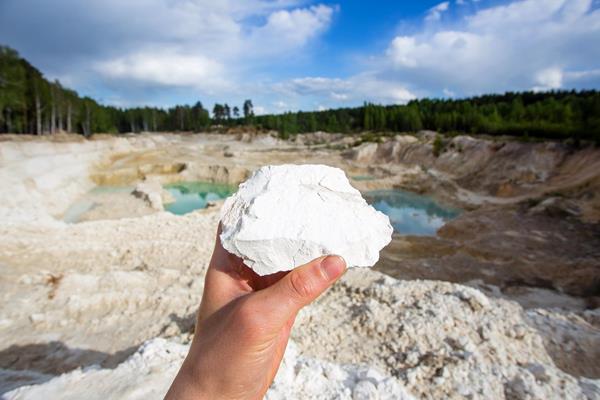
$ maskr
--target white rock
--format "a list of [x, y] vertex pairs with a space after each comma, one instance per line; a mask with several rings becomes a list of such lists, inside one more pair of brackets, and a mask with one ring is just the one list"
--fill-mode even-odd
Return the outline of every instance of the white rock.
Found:
[[152, 179], [148, 179], [138, 183], [131, 194], [147, 202], [149, 206], [158, 211], [164, 211], [164, 205], [175, 201], [174, 197], [167, 191], [163, 188], [159, 181]]
[[262, 167], [240, 186], [238, 192], [226, 200], [221, 212], [222, 232], [220, 238], [224, 248], [243, 259], [247, 265], [260, 275], [290, 270], [323, 255], [336, 254], [344, 257], [349, 267], [366, 267], [374, 265], [379, 257], [379, 251], [390, 242], [393, 229], [387, 216], [368, 205], [359, 192], [351, 186], [345, 174], [341, 169], [320, 165], [282, 165]]
[[[0, 398], [8, 400], [29, 400], [46, 399], [77, 400], [81, 399], [92, 400], [114, 399], [141, 400], [163, 399], [188, 351], [189, 346], [160, 338], [156, 338], [146, 342], [132, 355], [114, 368], [102, 368], [96, 365], [85, 368], [79, 368], [58, 376], [45, 375], [29, 370], [20, 370], [0, 369]], [[314, 358], [303, 356], [291, 340], [274, 382], [265, 396], [265, 400], [309, 400], [342, 399], [414, 400], [414, 398], [396, 378], [382, 373], [366, 365], [341, 365]]]

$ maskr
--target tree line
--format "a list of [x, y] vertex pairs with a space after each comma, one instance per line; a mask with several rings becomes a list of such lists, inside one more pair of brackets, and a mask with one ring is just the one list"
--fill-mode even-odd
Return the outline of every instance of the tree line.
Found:
[[366, 103], [361, 107], [309, 112], [289, 112], [284, 114], [256, 116], [256, 123], [264, 128], [278, 130], [283, 137], [298, 133], [313, 132], [317, 130], [344, 133], [370, 131], [381, 132], [416, 132], [424, 129], [447, 133], [460, 133], [504, 135], [553, 139], [564, 139], [569, 138], [600, 141], [600, 92], [593, 90], [584, 91], [563, 91], [507, 93], [500, 95], [488, 95], [464, 99], [424, 99], [412, 101], [405, 105], [379, 105]]
[[232, 108], [227, 104], [215, 104], [212, 119], [209, 111], [199, 101], [192, 105], [179, 105], [166, 109], [155, 107], [120, 108], [102, 105], [88, 97], [81, 97], [74, 91], [62, 86], [59, 81], [49, 82], [38, 70], [11, 48], [0, 45], [0, 132], [44, 134], [51, 134], [57, 132], [73, 132], [88, 136], [94, 133], [115, 133], [153, 131], [203, 131], [215, 124], [231, 125], [243, 122], [250, 124], [254, 114], [252, 100], [246, 100], [242, 106], [243, 118], [237, 105]]
[[600, 92], [594, 90], [508, 93], [500, 95], [488, 95], [462, 99], [424, 99], [412, 101], [405, 105], [379, 105], [367, 103], [360, 107], [308, 112], [301, 111], [255, 116], [252, 101], [247, 99], [241, 107], [216, 103], [211, 112], [199, 101], [193, 105], [178, 105], [167, 109], [152, 107], [120, 108], [102, 105], [88, 97], [81, 97], [74, 91], [64, 87], [58, 81], [50, 82], [33, 66], [12, 49], [0, 45], [0, 132], [47, 134], [60, 131], [75, 132], [88, 136], [93, 133], [115, 133], [153, 131], [204, 131], [214, 126], [231, 127], [249, 125], [259, 129], [276, 130], [283, 139], [295, 134], [318, 131], [348, 133], [368, 131], [375, 132], [415, 132], [425, 129], [448, 133], [460, 132], [476, 134], [507, 135], [556, 139], [573, 138], [600, 141]]

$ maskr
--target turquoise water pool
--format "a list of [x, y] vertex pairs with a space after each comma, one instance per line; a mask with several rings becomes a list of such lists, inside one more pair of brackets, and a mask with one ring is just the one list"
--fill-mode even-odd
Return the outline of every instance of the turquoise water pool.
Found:
[[[400, 190], [379, 190], [367, 192], [364, 198], [378, 210], [386, 214], [390, 219], [395, 232], [400, 234], [424, 236], [432, 236], [436, 234], [437, 230], [447, 222], [460, 214], [460, 210], [443, 206], [430, 197]], [[236, 191], [236, 186], [201, 182], [185, 182], [167, 185], [164, 187], [175, 197], [176, 201], [165, 206], [166, 210], [174, 214], [183, 215], [198, 209], [206, 208], [208, 202], [225, 199]]]
[[[437, 230], [447, 222], [460, 214], [460, 210], [443, 206], [431, 198], [413, 193], [400, 190], [379, 190], [365, 193], [363, 197], [378, 210], [389, 216], [395, 232], [400, 234], [411, 235], [432, 236], [436, 234]], [[183, 215], [196, 210], [206, 208], [209, 202], [225, 199], [237, 190], [237, 186], [202, 182], [182, 182], [163, 186], [175, 198], [175, 202], [165, 205], [165, 210], [177, 215]], [[70, 207], [63, 216], [64, 221], [70, 223], [77, 223], [83, 215], [103, 202], [98, 196], [107, 193], [130, 193], [134, 188], [129, 186], [122, 187], [101, 186], [94, 189]]]
[[163, 187], [172, 194], [176, 201], [165, 206], [165, 210], [178, 215], [183, 215], [198, 209], [206, 208], [208, 202], [224, 199], [232, 194], [237, 188], [231, 185], [218, 184], [202, 182], [183, 182], [179, 183], [166, 185]]
[[380, 190], [367, 192], [364, 196], [370, 204], [376, 209], [382, 212], [388, 216], [394, 229], [395, 233], [407, 235], [428, 236], [434, 236], [439, 228], [451, 219], [455, 218], [460, 214], [460, 210], [444, 206], [438, 203], [432, 198], [401, 190]]

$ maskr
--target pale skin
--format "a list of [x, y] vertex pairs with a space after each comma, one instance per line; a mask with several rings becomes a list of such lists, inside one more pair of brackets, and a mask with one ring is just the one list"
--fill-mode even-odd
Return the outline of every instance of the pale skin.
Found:
[[205, 280], [204, 292], [198, 313], [195, 334], [188, 354], [166, 396], [167, 400], [209, 399], [247, 400], [262, 399], [274, 379], [282, 359], [296, 316], [300, 309], [313, 301], [342, 276], [346, 268], [343, 258], [336, 256], [326, 256], [318, 258], [291, 271], [261, 277], [243, 264], [242, 260], [223, 249], [218, 236]]

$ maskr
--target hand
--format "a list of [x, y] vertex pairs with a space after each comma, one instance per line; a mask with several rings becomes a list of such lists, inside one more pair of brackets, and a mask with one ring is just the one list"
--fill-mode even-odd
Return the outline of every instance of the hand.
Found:
[[344, 260], [338, 256], [321, 257], [291, 271], [261, 277], [244, 265], [242, 260], [223, 249], [219, 237], [219, 229], [213, 254], [206, 276], [203, 296], [197, 318], [195, 334], [188, 354], [166, 397], [170, 400], [203, 399], [262, 399], [272, 382], [280, 365], [296, 315], [300, 309], [314, 300], [329, 287], [344, 273], [346, 266]]

